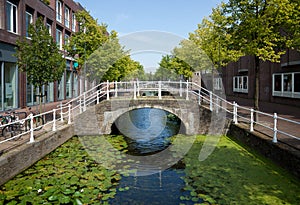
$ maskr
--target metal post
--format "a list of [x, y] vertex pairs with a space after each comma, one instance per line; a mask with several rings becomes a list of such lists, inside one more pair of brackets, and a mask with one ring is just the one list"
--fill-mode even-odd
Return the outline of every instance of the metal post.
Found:
[[238, 124], [238, 119], [237, 115], [239, 115], [237, 113], [238, 109], [237, 111], [238, 104], [236, 103], [234, 103], [234, 123], [237, 124]]
[[139, 98], [140, 94], [140, 91], [139, 86], [140, 88], [139, 83], [139, 81], [137, 79], [136, 84], [137, 82], [137, 88], [136, 86], [137, 90], [137, 95]]
[[250, 132], [253, 132], [254, 130], [254, 109], [251, 109], [251, 114], [250, 127]]
[[30, 119], [30, 142], [28, 143], [34, 143], [35, 142], [33, 132], [34, 131], [33, 126], [33, 114], [32, 113], [29, 115]]
[[136, 82], [134, 80], [134, 100], [138, 99], [137, 98], [136, 92], [137, 92]]
[[98, 105], [100, 101], [99, 97], [100, 99], [100, 90], [97, 90], [97, 103]]
[[63, 107], [61, 102], [60, 104], [60, 108], [61, 122], [65, 121], [63, 119]]
[[161, 93], [162, 85], [160, 80], [159, 82], [159, 86], [158, 95], [160, 101], [162, 98], [162, 91]]
[[180, 80], [180, 89], [179, 92], [181, 98], [182, 96], [182, 80]]
[[189, 100], [189, 81], [187, 79], [186, 92], [186, 100]]
[[109, 82], [107, 79], [107, 100], [111, 99], [110, 98], [109, 93], [109, 85], [110, 87]]
[[213, 95], [211, 91], [209, 92], [210, 100], [210, 111], [213, 111]]
[[68, 124], [71, 124], [71, 104], [69, 104], [68, 109]]
[[219, 113], [219, 98], [220, 97], [216, 96], [216, 105], [215, 103], [216, 109], [216, 113]]
[[274, 113], [274, 130], [273, 143], [277, 143], [278, 142], [277, 138], [277, 134], [278, 130], [277, 128], [278, 118], [277, 113]]
[[56, 109], [53, 109], [53, 124], [52, 131], [56, 131]]
[[115, 80], [115, 97], [118, 97], [118, 84]]

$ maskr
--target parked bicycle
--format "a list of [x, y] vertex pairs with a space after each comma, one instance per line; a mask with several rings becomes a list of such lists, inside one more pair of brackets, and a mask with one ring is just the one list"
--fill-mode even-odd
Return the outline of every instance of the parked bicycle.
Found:
[[[30, 130], [31, 126], [31, 121], [30, 119], [26, 119], [28, 115], [29, 114], [33, 114], [34, 118], [33, 119], [33, 127], [34, 131], [37, 131], [42, 129], [44, 124], [44, 119], [40, 116], [36, 116], [36, 113], [32, 111], [30, 107], [28, 108], [27, 108], [26, 112], [7, 112], [8, 116], [4, 116], [5, 121], [4, 122], [9, 125], [3, 127], [2, 130], [2, 136], [6, 139], [11, 138], [16, 136], [20, 136], [13, 139], [17, 140], [21, 138], [21, 134]], [[24, 119], [22, 120], [19, 119], [21, 114], [24, 114]]]

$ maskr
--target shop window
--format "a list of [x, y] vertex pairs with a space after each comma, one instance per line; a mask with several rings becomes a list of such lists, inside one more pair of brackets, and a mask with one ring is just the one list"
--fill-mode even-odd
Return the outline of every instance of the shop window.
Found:
[[235, 76], [233, 79], [233, 91], [235, 92], [248, 93], [248, 76]]
[[287, 97], [296, 98], [300, 98], [300, 74], [299, 72], [297, 73], [287, 73], [273, 74], [273, 96]]
[[4, 105], [4, 109], [9, 109], [18, 107], [17, 106], [17, 71], [16, 64], [14, 63], [4, 63], [4, 78], [3, 91], [4, 101], [3, 99]]
[[18, 33], [18, 18], [17, 9], [17, 5], [10, 3], [12, 2], [7, 1], [6, 4], [6, 22], [7, 30], [14, 33]]
[[58, 100], [64, 100], [65, 90], [65, 76], [64, 73], [62, 77], [58, 82], [58, 90], [57, 94]]

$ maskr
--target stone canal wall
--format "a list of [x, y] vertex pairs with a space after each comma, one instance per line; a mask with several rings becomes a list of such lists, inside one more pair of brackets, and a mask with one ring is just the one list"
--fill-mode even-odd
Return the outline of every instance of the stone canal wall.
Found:
[[74, 134], [74, 129], [73, 125], [66, 125], [55, 132], [50, 132], [43, 135], [36, 139], [35, 143], [30, 143], [24, 144], [5, 154], [0, 157], [0, 186], [15, 176], [28, 168], [42, 158], [51, 152], [71, 138]]

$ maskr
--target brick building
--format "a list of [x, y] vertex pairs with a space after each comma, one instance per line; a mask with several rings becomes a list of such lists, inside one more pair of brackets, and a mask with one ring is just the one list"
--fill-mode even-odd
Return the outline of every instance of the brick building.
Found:
[[[272, 112], [276, 112], [280, 114], [288, 114], [300, 117], [300, 53], [294, 50], [288, 50], [286, 54], [281, 57], [281, 63], [261, 62], [260, 73], [260, 86], [259, 106], [261, 111]], [[222, 70], [222, 79], [227, 99], [231, 101], [235, 101], [241, 105], [254, 106], [255, 80], [255, 64], [254, 57], [248, 56], [244, 56], [237, 62], [231, 63]]]
[[0, 111], [34, 105], [38, 102], [36, 95], [37, 91], [33, 86], [28, 84], [26, 78], [26, 74], [19, 71], [16, 64], [17, 59], [14, 57], [16, 42], [21, 36], [28, 36], [28, 28], [29, 24], [34, 23], [38, 17], [43, 17], [46, 26], [56, 42], [66, 60], [66, 69], [61, 79], [57, 82], [52, 83], [42, 89], [46, 95], [43, 99], [44, 103], [61, 101], [75, 97], [80, 93], [80, 79], [73, 65], [74, 59], [67, 56], [63, 50], [63, 45], [68, 42], [68, 38], [72, 35], [73, 32], [77, 32], [79, 28], [75, 18], [76, 11], [85, 9], [80, 4], [70, 0], [50, 0], [49, 4], [39, 0], [0, 0]]

